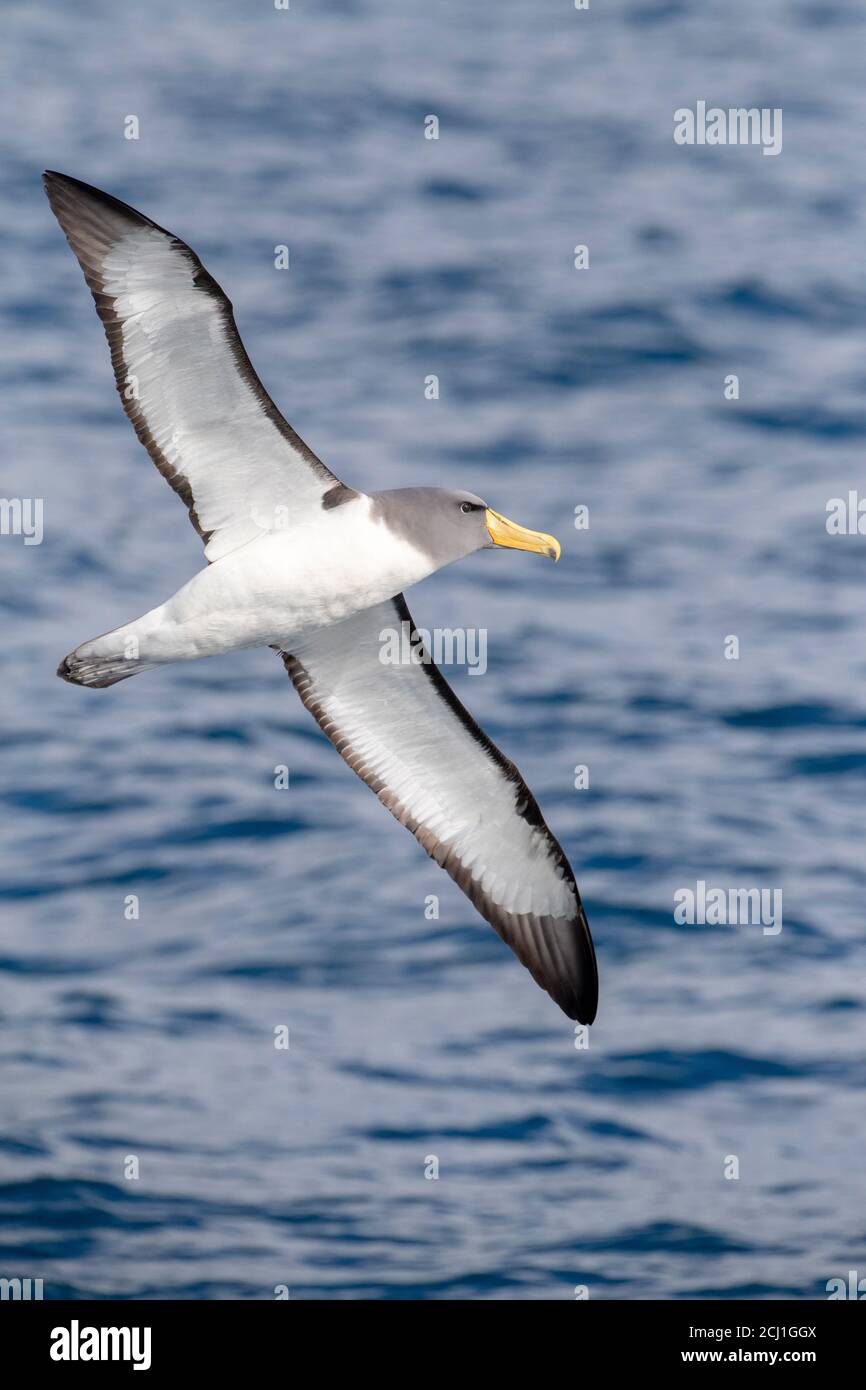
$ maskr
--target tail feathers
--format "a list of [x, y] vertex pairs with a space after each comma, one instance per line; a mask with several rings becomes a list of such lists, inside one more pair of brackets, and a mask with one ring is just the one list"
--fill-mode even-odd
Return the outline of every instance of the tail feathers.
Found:
[[129, 658], [118, 652], [102, 655], [92, 650], [98, 643], [85, 643], [63, 659], [57, 669], [57, 675], [70, 683], [95, 688], [104, 688], [115, 684], [151, 667], [154, 663], [143, 661], [137, 658]]

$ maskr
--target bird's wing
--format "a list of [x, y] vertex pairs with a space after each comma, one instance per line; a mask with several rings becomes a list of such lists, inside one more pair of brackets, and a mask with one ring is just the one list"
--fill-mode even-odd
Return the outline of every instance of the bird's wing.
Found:
[[398, 820], [409, 828], [429, 855], [444, 868], [568, 1017], [591, 1024], [597, 1008], [597, 970], [589, 927], [571, 869], [518, 770], [479, 728], [428, 656], [405, 664], [383, 664], [385, 634], [405, 632], [412, 648], [422, 649], [402, 594], [297, 643], [281, 656], [302, 701], [343, 757]]
[[291, 429], [263, 387], [241, 342], [228, 298], [187, 244], [122, 202], [80, 181], [49, 171], [43, 177], [50, 204], [82, 268], [107, 334], [120, 399], [139, 437], [158, 468], [185, 503], [211, 561], [266, 531], [290, 527], [326, 506], [353, 496]]

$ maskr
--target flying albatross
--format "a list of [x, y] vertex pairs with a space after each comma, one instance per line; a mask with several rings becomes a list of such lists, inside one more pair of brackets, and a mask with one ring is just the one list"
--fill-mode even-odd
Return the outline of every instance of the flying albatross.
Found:
[[[298, 437], [264, 389], [241, 342], [228, 298], [188, 245], [118, 199], [73, 178], [49, 171], [43, 178], [49, 201], [85, 275], [104, 326], [123, 408], [154, 463], [181, 498], [204, 545], [208, 564], [164, 603], [135, 620], [79, 646], [59, 664], [58, 675], [78, 685], [103, 688], [158, 665], [266, 645], [276, 649], [303, 703], [348, 764], [451, 877], [568, 1017], [589, 1024], [597, 1008], [597, 970], [589, 927], [571, 868], [519, 772], [482, 731], [419, 644], [402, 590], [481, 547], [502, 546], [560, 558], [556, 539], [512, 523], [471, 493], [423, 487], [364, 493], [342, 483]], [[420, 658], [405, 664], [383, 664], [380, 634], [406, 630]]]

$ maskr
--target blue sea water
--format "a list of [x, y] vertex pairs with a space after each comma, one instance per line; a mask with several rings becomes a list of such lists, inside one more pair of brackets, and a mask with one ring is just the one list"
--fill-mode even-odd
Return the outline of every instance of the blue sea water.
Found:
[[[3, 625], [0, 900], [0, 1275], [43, 1278], [46, 1297], [105, 1298], [292, 1298], [570, 1299], [582, 1284], [593, 1298], [825, 1298], [827, 1279], [866, 1268], [864, 818], [866, 763], [866, 539], [826, 533], [826, 501], [862, 486], [866, 435], [866, 179], [862, 63], [866, 16], [856, 2], [627, 0], [578, 12], [566, 1], [293, 0], [289, 11], [219, 0], [83, 1], [3, 6], [0, 382], [4, 497], [44, 498], [43, 544], [0, 536]], [[257, 652], [153, 672], [106, 691], [79, 691], [55, 679], [56, 661], [74, 645], [162, 601], [202, 563], [196, 534], [122, 418], [92, 302], [38, 185], [47, 165], [111, 190], [191, 242], [231, 297], [251, 358], [289, 420], [341, 478], [368, 489], [428, 482], [472, 488], [505, 514], [560, 536], [563, 561], [485, 552], [435, 577], [409, 596], [418, 623], [488, 630], [487, 674], [446, 673], [481, 723], [520, 766], [575, 867], [598, 947], [602, 998], [589, 1049], [454, 887], [344, 766], [300, 706], [273, 653]], [[676, 146], [673, 111], [696, 103], [783, 108], [784, 150]], [[677, 925], [673, 894], [698, 883], [782, 890], [783, 928]], [[290, 271], [274, 270], [276, 245], [290, 247]], [[590, 269], [574, 270], [575, 245], [590, 247]], [[427, 895], [440, 895], [440, 920], [425, 919]], [[424, 399], [427, 375], [440, 377], [440, 400]], [[273, 787], [278, 764], [290, 767], [290, 790]], [[423, 138], [428, 114], [440, 118], [439, 141]]]

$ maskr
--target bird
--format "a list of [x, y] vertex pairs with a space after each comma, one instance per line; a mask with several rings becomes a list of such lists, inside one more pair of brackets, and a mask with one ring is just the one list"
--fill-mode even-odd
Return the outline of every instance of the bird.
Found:
[[[80, 265], [105, 330], [122, 407], [154, 464], [181, 499], [204, 546], [206, 565], [159, 607], [79, 646], [60, 662], [58, 676], [81, 687], [104, 688], [158, 666], [254, 647], [274, 648], [303, 704], [348, 765], [451, 878], [568, 1017], [589, 1026], [597, 1012], [598, 974], [589, 925], [571, 866], [519, 771], [477, 724], [435, 665], [411, 618], [403, 591], [439, 569], [485, 548], [504, 547], [560, 559], [560, 545], [552, 536], [517, 525], [469, 491], [419, 486], [366, 493], [342, 482], [297, 435], [266, 391], [243, 346], [229, 299], [188, 244], [116, 197], [65, 174], [47, 170], [42, 178], [49, 203]], [[395, 630], [410, 633], [410, 661], [383, 662], [380, 635]]]

